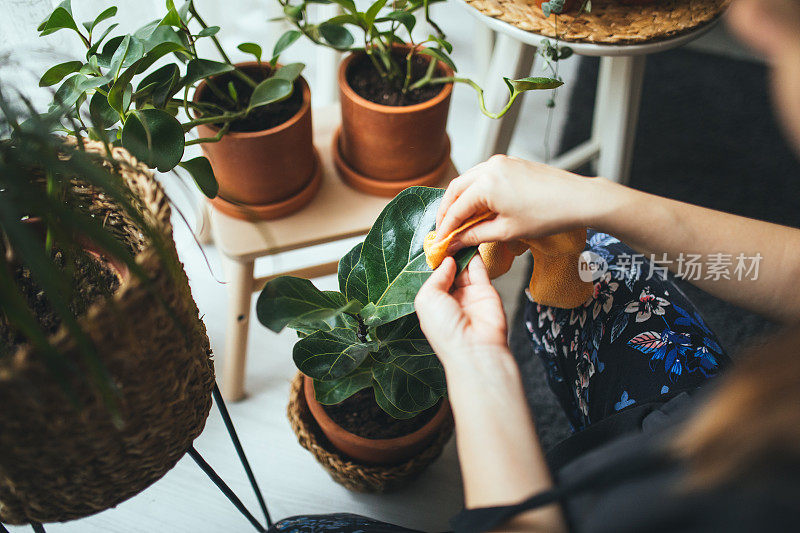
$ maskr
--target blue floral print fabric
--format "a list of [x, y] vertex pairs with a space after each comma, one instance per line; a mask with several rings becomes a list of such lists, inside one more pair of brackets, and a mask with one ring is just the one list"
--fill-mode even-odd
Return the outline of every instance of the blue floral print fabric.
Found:
[[419, 533], [419, 532], [368, 518], [358, 515], [346, 513], [336, 513], [323, 515], [307, 515], [288, 518], [274, 524], [268, 533], [392, 533]]
[[608, 266], [595, 283], [593, 296], [575, 309], [561, 309], [539, 305], [529, 298], [525, 310], [525, 321], [536, 353], [542, 360], [546, 369], [548, 382], [568, 417], [574, 431], [581, 429], [627, 407], [656, 400], [659, 396], [696, 388], [718, 373], [729, 361], [717, 338], [665, 269], [653, 265], [617, 239], [607, 234], [590, 231], [586, 249], [600, 257]]

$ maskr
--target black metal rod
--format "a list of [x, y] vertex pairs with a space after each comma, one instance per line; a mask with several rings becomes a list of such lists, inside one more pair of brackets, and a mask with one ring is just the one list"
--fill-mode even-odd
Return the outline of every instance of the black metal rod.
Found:
[[262, 494], [241, 444], [229, 413], [223, 399], [218, 386], [215, 381], [213, 392], [214, 401], [217, 405], [231, 439], [254, 492], [265, 517], [268, 528], [272, 526], [272, 521]]
[[1, 523], [0, 524], [0, 533], [9, 533], [6, 527]]
[[35, 522], [31, 522], [31, 526], [35, 533], [46, 533], [45, 529], [41, 523]]
[[232, 490], [203, 458], [192, 445], [187, 452], [204, 472], [221, 491], [233, 504], [242, 515], [244, 515], [251, 524], [258, 532], [262, 533], [266, 531], [264, 527], [259, 523], [247, 509], [241, 501]]

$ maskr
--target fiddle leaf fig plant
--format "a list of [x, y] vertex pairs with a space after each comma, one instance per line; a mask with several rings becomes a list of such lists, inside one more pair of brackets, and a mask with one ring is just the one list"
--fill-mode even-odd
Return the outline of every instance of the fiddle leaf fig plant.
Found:
[[[435, 215], [444, 190], [424, 187], [412, 187], [401, 192], [381, 213], [363, 242], [358, 244], [340, 260], [338, 272], [339, 291], [321, 291], [306, 279], [284, 276], [268, 282], [257, 300], [257, 315], [260, 322], [272, 331], [279, 332], [285, 327], [295, 329], [300, 337], [293, 350], [293, 358], [299, 370], [313, 379], [317, 401], [326, 405], [339, 403], [361, 390], [372, 387], [377, 405], [396, 419], [410, 418], [435, 405], [446, 393], [444, 373], [440, 363], [421, 330], [414, 308], [414, 297], [432, 272], [426, 263], [423, 242], [425, 235], [435, 227]], [[454, 258], [462, 270], [477, 251], [474, 247], [459, 251]]]
[[[191, 175], [203, 193], [210, 197], [216, 196], [218, 187], [210, 164], [204, 156], [183, 160], [185, 147], [193, 144], [218, 142], [236, 121], [246, 118], [257, 109], [289, 98], [293, 92], [294, 82], [305, 66], [299, 63], [277, 67], [279, 54], [292, 43], [277, 42], [269, 62], [264, 63], [269, 72], [265, 79], [254, 78], [252, 73], [233, 64], [216, 36], [221, 27], [207, 24], [191, 0], [186, 1], [178, 7], [173, 0], [165, 0], [165, 14], [134, 31], [113, 35], [119, 27], [118, 23], [109, 24], [103, 31], [98, 30], [116, 15], [117, 7], [109, 7], [92, 20], [78, 24], [73, 15], [70, 0], [63, 0], [38, 27], [41, 37], [63, 30], [69, 30], [77, 36], [86, 49], [85, 58], [75, 59], [51, 67], [41, 77], [40, 86], [57, 86], [48, 115], [61, 119], [59, 129], [67, 133], [121, 145], [152, 168], [164, 172], [180, 166]], [[219, 131], [214, 137], [185, 139], [187, 135], [199, 124], [215, 124]], [[210, 39], [222, 61], [204, 58], [198, 54], [197, 44], [202, 39]], [[203, 81], [213, 97], [193, 102], [189, 93]], [[243, 43], [237, 48], [254, 56], [261, 66], [262, 47], [254, 43]], [[91, 119], [90, 125], [83, 119], [87, 114]]]
[[[341, 51], [364, 52], [379, 75], [399, 92], [404, 94], [426, 86], [450, 83], [464, 83], [472, 87], [477, 93], [481, 112], [491, 118], [499, 118], [509, 110], [518, 96], [525, 91], [551, 89], [564, 85], [559, 77], [528, 77], [515, 80], [504, 78], [509, 91], [508, 102], [499, 112], [491, 112], [486, 109], [483, 89], [471, 79], [457, 76], [438, 76], [436, 70], [437, 63], [441, 61], [457, 73], [457, 68], [450, 55], [453, 48], [436, 22], [431, 19], [429, 5], [444, 0], [402, 0], [398, 1], [376, 0], [365, 9], [360, 11], [353, 0], [318, 0], [308, 1], [278, 0], [283, 8], [284, 19], [297, 28], [286, 33], [283, 38], [289, 40], [304, 35], [314, 43]], [[338, 5], [343, 13], [326, 20], [313, 22], [306, 11], [309, 4], [333, 2]], [[416, 43], [412, 34], [419, 12], [423, 13], [426, 22], [434, 29], [435, 33]], [[414, 57], [429, 56], [428, 67], [423, 75], [415, 77], [412, 67]], [[402, 62], [398, 57], [396, 44], [403, 47]], [[358, 38], [354, 37], [350, 27], [357, 32]]]

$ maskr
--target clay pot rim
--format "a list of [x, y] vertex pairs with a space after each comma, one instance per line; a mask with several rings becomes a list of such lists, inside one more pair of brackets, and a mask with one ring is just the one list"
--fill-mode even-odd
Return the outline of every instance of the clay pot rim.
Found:
[[[301, 75], [296, 79], [301, 82], [301, 89], [303, 96], [301, 107], [294, 115], [284, 122], [278, 125], [268, 129], [249, 132], [228, 131], [223, 137], [239, 138], [240, 139], [260, 137], [274, 134], [289, 128], [298, 122], [302, 116], [310, 111], [311, 103], [310, 87], [306, 79]], [[199, 102], [203, 92], [207, 86], [205, 80], [202, 80], [195, 91], [192, 100], [195, 102]], [[259, 64], [257, 61], [248, 61], [233, 64], [237, 67], [247, 67], [264, 68], [264, 63]], [[201, 126], [207, 127], [213, 131], [219, 131], [219, 128], [212, 124], [205, 124]], [[283, 65], [278, 64], [279, 67]]]
[[445, 423], [451, 412], [450, 405], [446, 398], [442, 399], [440, 406], [435, 415], [421, 427], [413, 432], [402, 436], [388, 439], [371, 439], [360, 436], [346, 430], [330, 418], [322, 405], [316, 400], [313, 385], [313, 379], [303, 374], [304, 384], [304, 394], [309, 408], [314, 418], [321, 427], [326, 424], [335, 429], [341, 438], [347, 440], [360, 447], [367, 447], [378, 450], [392, 450], [410, 445], [425, 439], [432, 434]]
[[[424, 102], [407, 106], [394, 106], [378, 104], [370, 101], [357, 94], [349, 84], [346, 77], [346, 73], [349, 66], [355, 58], [364, 55], [364, 52], [351, 52], [340, 63], [337, 75], [337, 81], [340, 89], [348, 99], [360, 106], [375, 111], [387, 114], [404, 114], [411, 113], [433, 107], [451, 96], [453, 89], [453, 82], [444, 84], [442, 90], [432, 98]], [[454, 75], [453, 70], [448, 66], [442, 62], [437, 60], [439, 68], [443, 69], [445, 76], [450, 77]], [[403, 45], [395, 44], [394, 48], [408, 49], [409, 45]]]

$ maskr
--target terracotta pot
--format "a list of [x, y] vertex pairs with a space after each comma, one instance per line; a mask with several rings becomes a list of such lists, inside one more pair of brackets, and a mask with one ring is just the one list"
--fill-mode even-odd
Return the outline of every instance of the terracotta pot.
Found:
[[436, 436], [442, 428], [453, 423], [449, 404], [446, 400], [442, 401], [440, 407], [432, 419], [419, 429], [407, 435], [389, 439], [370, 439], [359, 436], [346, 430], [334, 422], [328, 415], [321, 404], [316, 400], [312, 379], [304, 375], [304, 395], [311, 413], [330, 442], [340, 451], [359, 462], [367, 464], [388, 464], [399, 463], [409, 459], [423, 450]]
[[[300, 77], [295, 89], [302, 91], [303, 101], [300, 110], [286, 122], [266, 130], [251, 132], [227, 132], [219, 142], [201, 144], [204, 154], [210, 161], [219, 185], [219, 195], [211, 201], [214, 206], [229, 215], [246, 220], [257, 219], [270, 219], [288, 215], [304, 207], [314, 196], [319, 189], [321, 172], [320, 162], [312, 142], [312, 126], [310, 90], [305, 78]], [[219, 129], [209, 124], [197, 126], [199, 137], [214, 137]], [[194, 101], [201, 101], [208, 85], [203, 80], [195, 92]], [[244, 70], [257, 71], [260, 67], [254, 62], [236, 64]]]
[[[449, 168], [450, 144], [446, 130], [452, 84], [446, 84], [438, 94], [426, 102], [408, 106], [387, 106], [374, 103], [358, 95], [350, 86], [347, 80], [347, 73], [354, 60], [361, 57], [364, 53], [355, 53], [347, 56], [340, 65], [338, 73], [342, 118], [342, 126], [334, 137], [334, 161], [341, 176], [346, 182], [357, 189], [371, 194], [392, 197], [405, 188], [416, 185], [434, 185], [443, 178]], [[438, 66], [442, 76], [452, 76], [454, 72], [440, 61]]]

